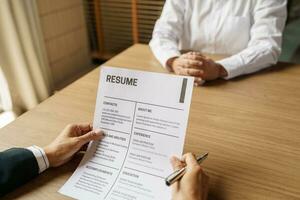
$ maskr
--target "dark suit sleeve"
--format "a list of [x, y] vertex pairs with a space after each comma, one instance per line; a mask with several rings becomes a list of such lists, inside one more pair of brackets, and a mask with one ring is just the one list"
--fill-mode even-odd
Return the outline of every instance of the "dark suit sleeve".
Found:
[[30, 150], [22, 148], [14, 148], [1, 152], [0, 153], [0, 197], [20, 186], [37, 176], [39, 169], [38, 164], [34, 155]]

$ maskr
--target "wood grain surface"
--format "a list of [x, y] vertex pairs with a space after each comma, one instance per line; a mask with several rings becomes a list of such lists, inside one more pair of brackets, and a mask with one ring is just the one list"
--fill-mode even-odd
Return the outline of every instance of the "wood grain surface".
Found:
[[[194, 88], [184, 151], [198, 153], [210, 151], [209, 158], [202, 164], [210, 177], [210, 190], [209, 199], [223, 200], [293, 200], [300, 199], [300, 65], [281, 63], [275, 66], [252, 75], [245, 76], [228, 81], [220, 80], [208, 83], [202, 87]], [[92, 122], [94, 112], [99, 75], [99, 67], [88, 74], [54, 95], [33, 109], [19, 117], [17, 120], [0, 130], [0, 150], [16, 146], [25, 147], [33, 144], [43, 146], [52, 141], [66, 124], [74, 122]], [[61, 167], [48, 170], [29, 183], [6, 196], [5, 199], [48, 200], [69, 199], [57, 192], [76, 168], [82, 156], [78, 155], [69, 163]], [[148, 71], [167, 73], [154, 58], [148, 46], [137, 44], [108, 61], [105, 65], [115, 66]], [[222, 57], [211, 56], [216, 60]]]

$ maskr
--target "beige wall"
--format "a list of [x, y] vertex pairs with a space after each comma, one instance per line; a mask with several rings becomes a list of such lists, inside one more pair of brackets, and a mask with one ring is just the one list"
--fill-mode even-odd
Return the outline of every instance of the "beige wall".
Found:
[[83, 7], [83, 3], [82, 0], [37, 0], [37, 3], [41, 22], [41, 26], [44, 37], [46, 49], [55, 87], [56, 89], [61, 87], [78, 77], [81, 74], [87, 71], [91, 68], [91, 64], [89, 50]]

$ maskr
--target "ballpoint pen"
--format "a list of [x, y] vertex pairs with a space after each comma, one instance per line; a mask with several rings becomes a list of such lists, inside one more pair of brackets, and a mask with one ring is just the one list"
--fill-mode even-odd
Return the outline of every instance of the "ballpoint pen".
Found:
[[[175, 171], [167, 177], [166, 177], [165, 181], [167, 186], [170, 186], [171, 185], [178, 180], [185, 174], [186, 168], [187, 167], [184, 167]], [[201, 163], [207, 158], [208, 154], [209, 153], [206, 153], [204, 154], [196, 157], [198, 158], [196, 159], [199, 164]]]

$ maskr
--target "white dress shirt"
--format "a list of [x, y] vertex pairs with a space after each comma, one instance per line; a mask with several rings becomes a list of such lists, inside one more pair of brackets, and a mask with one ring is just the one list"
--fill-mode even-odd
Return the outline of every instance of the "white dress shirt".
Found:
[[229, 57], [222, 60], [218, 61], [228, 72], [227, 80], [240, 75], [255, 72], [276, 63], [281, 52], [282, 32], [284, 28], [287, 15], [286, 6], [286, 0], [166, 0], [161, 16], [157, 21], [153, 32], [153, 36], [150, 42], [150, 46], [155, 56], [165, 68], [167, 59], [181, 55], [180, 50], [190, 50], [204, 53], [229, 55]]
[[43, 149], [37, 146], [34, 145], [27, 148], [27, 149], [31, 151], [34, 155], [37, 161], [39, 169], [39, 173], [41, 173], [47, 169], [49, 168], [49, 162], [47, 157]]

